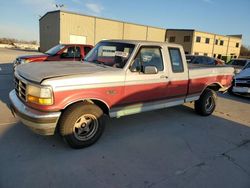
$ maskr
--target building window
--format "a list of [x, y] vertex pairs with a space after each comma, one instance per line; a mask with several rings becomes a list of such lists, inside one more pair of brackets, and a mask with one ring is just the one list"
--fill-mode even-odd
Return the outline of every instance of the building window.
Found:
[[185, 51], [185, 54], [189, 54], [189, 52], [187, 51]]
[[184, 36], [184, 42], [190, 42], [191, 38], [190, 36]]
[[224, 41], [222, 39], [220, 42], [221, 47], [222, 46], [224, 45]]
[[236, 43], [236, 48], [239, 48], [239, 43]]
[[200, 43], [201, 41], [201, 37], [197, 36], [196, 38], [196, 42]]
[[199, 53], [197, 52], [195, 52], [194, 55], [199, 55]]
[[208, 56], [208, 53], [204, 53], [204, 56]]
[[169, 38], [169, 42], [172, 42], [170, 43], [175, 42], [175, 37], [173, 36]]
[[206, 38], [205, 43], [208, 44], [210, 43], [210, 39], [208, 38]]
[[215, 41], [215, 45], [218, 45], [218, 41], [219, 42], [217, 38]]

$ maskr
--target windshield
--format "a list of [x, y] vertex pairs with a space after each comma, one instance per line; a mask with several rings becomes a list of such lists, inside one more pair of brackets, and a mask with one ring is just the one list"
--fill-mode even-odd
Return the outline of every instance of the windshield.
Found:
[[188, 63], [190, 63], [195, 57], [196, 56], [186, 55], [187, 64]]
[[58, 44], [60, 45], [57, 45], [53, 47], [47, 51], [45, 53], [49, 55], [54, 55], [58, 53], [58, 52], [66, 46], [62, 45]]
[[243, 68], [246, 69], [250, 68], [250, 62]]
[[90, 62], [99, 64], [103, 64], [108, 66], [112, 66], [118, 68], [123, 68], [127, 62], [130, 57], [132, 52], [133, 52], [135, 45], [131, 44], [114, 42], [100, 42], [90, 51], [84, 60]]
[[230, 65], [243, 66], [245, 66], [246, 62], [246, 60], [231, 60], [226, 64]]

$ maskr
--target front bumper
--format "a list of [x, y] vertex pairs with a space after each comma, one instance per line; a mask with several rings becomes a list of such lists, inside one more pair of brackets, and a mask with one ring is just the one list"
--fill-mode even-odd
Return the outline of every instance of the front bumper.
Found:
[[247, 94], [250, 94], [250, 88], [248, 87], [238, 87], [234, 86], [232, 90], [234, 93], [240, 93], [245, 94], [243, 93]]
[[12, 90], [9, 94], [10, 101], [11, 103], [10, 105], [12, 112], [18, 116], [23, 124], [24, 124], [36, 133], [42, 135], [53, 135], [55, 132], [56, 126], [58, 121], [61, 114], [61, 112], [44, 112], [33, 109], [25, 105], [17, 96], [15, 90]]

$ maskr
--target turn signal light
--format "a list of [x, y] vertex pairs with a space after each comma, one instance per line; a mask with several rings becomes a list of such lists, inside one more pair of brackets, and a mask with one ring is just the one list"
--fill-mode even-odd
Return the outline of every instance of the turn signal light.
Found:
[[38, 104], [43, 105], [52, 105], [53, 103], [52, 99], [50, 98], [40, 98], [35, 96], [29, 95], [27, 97], [27, 101], [29, 102]]

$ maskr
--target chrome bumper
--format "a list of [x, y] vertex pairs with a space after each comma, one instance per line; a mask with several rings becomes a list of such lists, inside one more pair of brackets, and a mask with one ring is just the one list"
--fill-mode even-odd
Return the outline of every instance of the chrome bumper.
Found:
[[9, 96], [11, 103], [10, 105], [12, 112], [18, 116], [23, 124], [24, 124], [36, 133], [38, 134], [45, 135], [53, 135], [55, 132], [56, 126], [58, 121], [61, 114], [61, 112], [44, 112], [33, 109], [25, 105], [17, 96], [14, 89], [9, 94]]
[[238, 87], [234, 86], [232, 90], [234, 93], [245, 93], [248, 94], [246, 93], [250, 94], [250, 88], [248, 87]]

